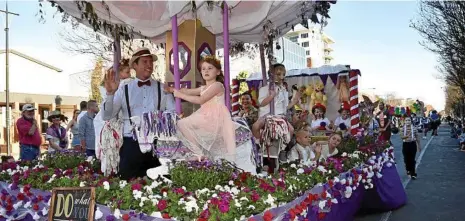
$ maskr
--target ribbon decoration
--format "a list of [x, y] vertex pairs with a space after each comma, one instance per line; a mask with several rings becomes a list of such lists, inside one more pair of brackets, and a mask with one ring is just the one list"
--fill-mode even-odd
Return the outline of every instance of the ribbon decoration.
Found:
[[278, 146], [279, 150], [278, 153], [290, 142], [291, 138], [288, 125], [286, 120], [279, 116], [268, 115], [265, 119], [265, 124], [263, 129], [260, 135], [260, 140], [265, 148], [262, 148], [262, 158], [264, 155], [264, 151], [266, 150], [269, 158], [270, 156], [270, 149], [274, 141], [278, 141]]
[[101, 160], [102, 168], [104, 175], [116, 174], [118, 173], [120, 158], [119, 151], [123, 143], [122, 129], [123, 125], [122, 119], [113, 118], [109, 121], [105, 122], [105, 124], [100, 133], [100, 139], [98, 144], [99, 146], [99, 152], [95, 154], [97, 154], [97, 158]]

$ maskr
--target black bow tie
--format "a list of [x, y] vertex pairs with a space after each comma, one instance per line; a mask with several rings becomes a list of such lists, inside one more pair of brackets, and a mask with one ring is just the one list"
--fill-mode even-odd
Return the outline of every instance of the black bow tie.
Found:
[[145, 85], [147, 86], [151, 86], [151, 82], [149, 79], [148, 81], [142, 82], [143, 81], [138, 81], [138, 86], [141, 87]]

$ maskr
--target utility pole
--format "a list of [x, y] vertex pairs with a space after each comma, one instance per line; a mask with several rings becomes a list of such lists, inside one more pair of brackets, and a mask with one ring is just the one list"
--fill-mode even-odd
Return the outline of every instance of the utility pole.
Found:
[[8, 10], [8, 1], [6, 1], [6, 6], [5, 10], [0, 10], [0, 12], [5, 13], [5, 19], [6, 23], [5, 28], [5, 41], [6, 47], [5, 45], [6, 54], [5, 52], [6, 76], [5, 90], [6, 98], [6, 122], [7, 136], [7, 153], [9, 157], [11, 154], [11, 150], [10, 121], [10, 112], [9, 91], [9, 23], [8, 17], [11, 13], [11, 15], [19, 16], [19, 14], [10, 12]]

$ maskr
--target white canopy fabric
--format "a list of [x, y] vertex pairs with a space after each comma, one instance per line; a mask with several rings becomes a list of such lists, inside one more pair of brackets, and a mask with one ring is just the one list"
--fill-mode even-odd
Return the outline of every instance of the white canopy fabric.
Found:
[[[100, 19], [115, 24], [125, 24], [134, 29], [136, 37], [146, 37], [154, 42], [159, 43], [165, 42], [165, 33], [171, 30], [171, 17], [177, 15], [179, 25], [186, 20], [199, 19], [204, 27], [217, 36], [217, 45], [222, 47], [223, 19], [223, 11], [220, 6], [216, 5], [209, 8], [205, 0], [195, 0], [196, 8], [196, 13], [193, 12], [191, 1], [146, 1], [105, 1], [104, 5], [101, 1], [87, 1], [93, 4], [95, 12]], [[240, 41], [248, 43], [258, 43], [265, 41], [263, 27], [269, 19], [275, 27], [279, 27], [282, 35], [291, 29], [292, 25], [295, 25], [301, 22], [302, 6], [302, 1], [290, 0], [292, 1], [226, 1], [230, 9], [229, 25], [230, 41]], [[67, 13], [77, 19], [81, 19], [81, 13], [74, 1], [67, 1], [63, 0], [55, 2]], [[314, 6], [306, 9], [311, 12], [305, 14], [312, 14], [314, 10]], [[86, 20], [82, 20], [83, 24], [90, 26]], [[107, 10], [105, 4], [108, 6]]]

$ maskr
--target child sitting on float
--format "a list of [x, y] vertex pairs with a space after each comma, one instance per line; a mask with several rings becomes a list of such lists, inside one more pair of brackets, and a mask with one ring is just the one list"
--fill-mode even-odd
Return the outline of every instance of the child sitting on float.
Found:
[[290, 161], [294, 161], [299, 160], [301, 164], [308, 165], [320, 158], [321, 153], [322, 149], [322, 145], [319, 143], [314, 143], [312, 146], [310, 143], [311, 140], [309, 131], [303, 128], [299, 130], [298, 130], [295, 136], [296, 136], [296, 142], [297, 142], [292, 148], [288, 157], [289, 162]]
[[325, 117], [326, 109], [326, 107], [320, 103], [319, 103], [312, 107], [312, 109], [313, 119], [311, 125], [311, 129], [313, 134], [315, 135], [319, 135], [321, 134], [317, 132], [322, 132], [326, 135], [326, 132], [331, 130], [330, 126], [330, 122], [328, 118]]
[[327, 158], [332, 157], [339, 154], [337, 147], [341, 144], [342, 138], [342, 133], [340, 132], [336, 132], [334, 133], [333, 133], [329, 136], [328, 141], [320, 141], [319, 144], [322, 144], [322, 147], [320, 156], [315, 156], [316, 161], [325, 161]]
[[337, 117], [335, 121], [335, 130], [337, 131], [341, 131], [341, 132], [343, 135], [344, 136], [348, 135], [349, 130], [351, 125], [350, 122], [350, 107], [348, 103], [349, 102], [344, 102], [339, 111], [340, 116]]

